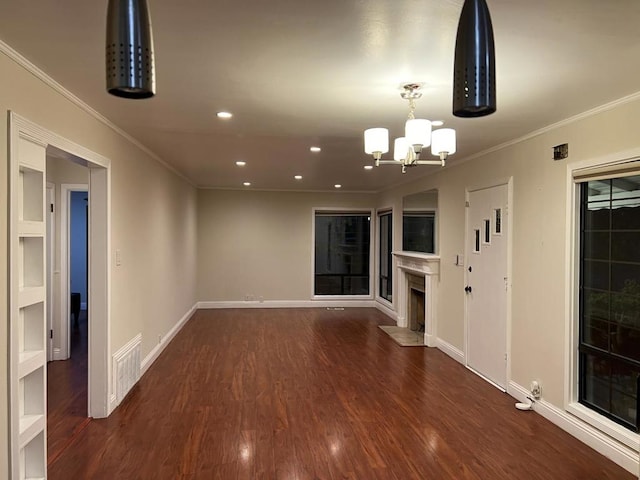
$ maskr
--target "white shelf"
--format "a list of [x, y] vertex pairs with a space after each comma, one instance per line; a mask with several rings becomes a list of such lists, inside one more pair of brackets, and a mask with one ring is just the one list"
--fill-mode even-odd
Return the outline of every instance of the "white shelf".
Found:
[[32, 287], [40, 287], [45, 285], [44, 278], [44, 260], [45, 256], [44, 245], [44, 237], [40, 236], [34, 237], [19, 237], [18, 242], [19, 249], [18, 250], [20, 265], [22, 267], [20, 271], [19, 286], [22, 289]]
[[22, 378], [28, 375], [37, 369], [37, 368], [45, 366], [46, 354], [44, 350], [35, 350], [33, 351], [24, 351], [19, 354], [18, 375], [19, 378]]
[[40, 433], [45, 430], [46, 419], [45, 415], [25, 415], [20, 417], [19, 424], [19, 443], [21, 449]]
[[45, 232], [46, 226], [45, 222], [39, 221], [23, 221], [18, 223], [18, 235], [22, 237], [39, 237], [44, 236]]
[[20, 290], [18, 294], [18, 308], [22, 308], [26, 307], [42, 302], [45, 298], [45, 288], [41, 286], [42, 287], [27, 287]]

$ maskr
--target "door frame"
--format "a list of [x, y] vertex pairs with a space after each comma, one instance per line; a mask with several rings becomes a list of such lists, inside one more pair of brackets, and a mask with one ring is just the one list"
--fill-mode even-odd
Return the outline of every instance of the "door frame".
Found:
[[[110, 412], [110, 403], [111, 367], [108, 357], [110, 350], [110, 283], [111, 273], [110, 250], [111, 224], [111, 160], [32, 122], [10, 110], [9, 115], [10, 141], [14, 142], [21, 134], [35, 139], [46, 146], [48, 152], [86, 166], [89, 171], [89, 189], [92, 200], [89, 206], [89, 243], [91, 247], [88, 262], [89, 272], [88, 305], [91, 322], [88, 335], [88, 416], [96, 418], [106, 418]], [[12, 336], [9, 336], [9, 352], [18, 352], [18, 345], [12, 345]], [[14, 149], [10, 149], [10, 155], [14, 155]], [[9, 208], [13, 210], [15, 206], [10, 204]], [[10, 389], [18, 388], [11, 384]], [[43, 201], [47, 200], [44, 194]]]
[[[71, 237], [70, 230], [71, 226], [70, 203], [70, 198], [71, 192], [87, 192], [90, 196], [89, 184], [61, 184], [60, 189], [60, 213], [61, 215], [60, 242], [60, 321], [58, 326], [58, 331], [54, 333], [59, 335], [61, 340], [60, 349], [60, 357], [55, 359], [65, 360], [70, 358], [71, 330], [69, 327], [70, 309], [70, 296], [71, 290], [70, 285]], [[92, 240], [88, 239], [89, 247]]]
[[46, 348], [47, 350], [47, 361], [54, 361], [53, 332], [55, 328], [53, 301], [54, 294], [53, 290], [55, 270], [55, 260], [56, 254], [55, 245], [56, 227], [55, 223], [56, 219], [56, 210], [55, 201], [56, 187], [54, 183], [46, 182], [46, 199], [47, 207], [44, 212], [47, 216], [46, 235], [48, 236], [46, 243], [46, 253], [47, 257], [46, 262], [47, 273], [46, 302], [47, 328]]
[[464, 284], [468, 286], [468, 271], [469, 261], [472, 253], [470, 249], [469, 209], [470, 194], [477, 191], [505, 185], [507, 186], [507, 209], [508, 221], [506, 226], [507, 240], [506, 244], [507, 264], [506, 329], [506, 341], [505, 350], [507, 354], [505, 387], [500, 386], [473, 369], [468, 364], [469, 338], [469, 312], [468, 297], [463, 291], [463, 286], [459, 287], [464, 297], [464, 365], [470, 370], [501, 390], [508, 391], [511, 380], [511, 349], [512, 327], [512, 285], [513, 273], [512, 269], [513, 245], [513, 177], [498, 179], [492, 182], [465, 187], [465, 213], [464, 280]]

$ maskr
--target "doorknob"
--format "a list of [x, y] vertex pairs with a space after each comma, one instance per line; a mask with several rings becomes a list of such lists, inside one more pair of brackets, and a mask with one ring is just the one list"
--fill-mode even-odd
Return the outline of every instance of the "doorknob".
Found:
[[472, 287], [470, 286], [465, 286], [465, 292], [470, 293], [472, 292]]

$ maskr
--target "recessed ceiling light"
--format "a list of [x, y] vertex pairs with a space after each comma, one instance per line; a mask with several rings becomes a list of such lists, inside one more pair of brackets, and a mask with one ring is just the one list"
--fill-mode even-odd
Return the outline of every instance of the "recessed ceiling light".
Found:
[[293, 177], [297, 180], [301, 180], [302, 178], [302, 176], [300, 175], [296, 175]]
[[337, 189], [341, 188], [343, 186], [340, 184], [336, 184], [333, 186]]
[[243, 185], [246, 186], [251, 186], [251, 183], [249, 182], [244, 182]]
[[232, 117], [233, 115], [232, 113], [224, 111], [219, 111], [221, 112], [217, 112], [217, 117], [223, 119], [228, 119]]
[[246, 162], [244, 161], [236, 161], [235, 163], [236, 165], [241, 167], [246, 165]]
[[366, 170], [372, 170], [373, 168], [373, 166], [371, 165], [365, 165], [364, 168]]
[[310, 146], [310, 151], [316, 153], [321, 151], [321, 148], [316, 146], [312, 146], [311, 148]]
[[436, 120], [431, 122], [432, 126], [438, 127], [443, 125], [444, 123], [444, 122], [440, 120]]

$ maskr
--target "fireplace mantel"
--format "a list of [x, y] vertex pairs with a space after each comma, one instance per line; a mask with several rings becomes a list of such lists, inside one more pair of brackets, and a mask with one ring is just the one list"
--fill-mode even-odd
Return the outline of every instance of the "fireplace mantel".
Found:
[[396, 259], [398, 287], [397, 322], [399, 327], [408, 327], [409, 298], [409, 285], [408, 274], [411, 274], [424, 277], [425, 307], [425, 326], [424, 345], [436, 347], [436, 328], [435, 321], [437, 296], [437, 287], [439, 282], [440, 256], [415, 252], [397, 251], [392, 253]]
[[440, 257], [437, 255], [420, 253], [416, 252], [398, 251], [392, 253], [396, 258], [398, 268], [402, 268], [406, 270], [411, 270], [418, 273], [423, 273], [429, 275], [439, 275]]

